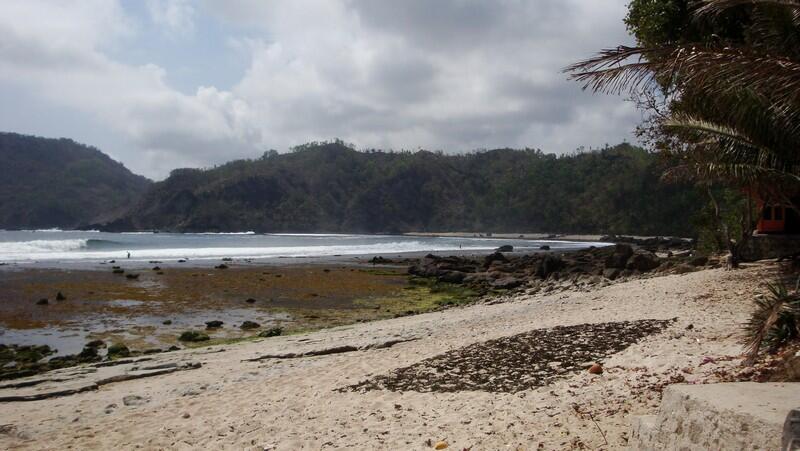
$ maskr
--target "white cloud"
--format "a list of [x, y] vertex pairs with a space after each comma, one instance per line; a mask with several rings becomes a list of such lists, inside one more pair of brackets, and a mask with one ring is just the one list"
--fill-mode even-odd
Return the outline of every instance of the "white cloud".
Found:
[[185, 36], [194, 32], [195, 8], [189, 0], [147, 0], [146, 5], [152, 21], [158, 25], [163, 26], [169, 34]]
[[193, 4], [182, 1], [148, 1], [148, 13], [170, 33], [190, 36], [200, 13], [223, 21], [232, 34], [220, 37], [233, 51], [250, 54], [250, 65], [230, 90], [200, 85], [192, 95], [183, 94], [166, 83], [166, 68], [150, 64], [131, 64], [124, 60], [126, 46], [136, 46], [139, 31], [119, 3], [108, 1], [56, 2], [8, 0], [0, 3], [0, 84], [25, 89], [60, 108], [71, 108], [94, 117], [99, 125], [111, 129], [137, 150], [114, 155], [136, 170], [158, 178], [176, 166], [205, 166], [244, 156], [256, 156], [268, 148], [284, 149], [308, 141], [338, 137], [363, 147], [398, 148], [437, 148], [452, 151], [505, 146], [534, 146], [549, 151], [569, 151], [577, 147], [617, 142], [628, 136], [637, 116], [632, 107], [613, 97], [591, 96], [559, 72], [568, 63], [626, 39], [622, 21], [625, 0], [598, 3], [590, 0], [504, 1], [491, 4], [458, 0], [391, 2], [344, 0], [274, 2], [239, 0]]

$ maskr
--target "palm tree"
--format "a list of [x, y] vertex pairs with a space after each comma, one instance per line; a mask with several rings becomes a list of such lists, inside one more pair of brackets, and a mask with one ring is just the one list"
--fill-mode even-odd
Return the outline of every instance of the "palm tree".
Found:
[[[565, 69], [573, 79], [584, 83], [584, 89], [608, 93], [659, 92], [668, 102], [668, 113], [656, 121], [659, 132], [670, 139], [667, 150], [682, 162], [666, 176], [690, 178], [706, 186], [723, 183], [744, 190], [750, 196], [755, 194], [763, 200], [796, 208], [790, 200], [800, 185], [800, 28], [800, 0], [705, 0], [693, 3], [692, 16], [695, 21], [717, 21], [728, 15], [745, 13], [746, 21], [742, 21], [744, 40], [735, 40], [714, 36], [701, 42], [670, 43], [649, 47], [619, 47], [602, 51], [595, 57], [575, 64]], [[742, 236], [736, 241], [725, 231], [735, 265], [738, 260], [738, 252], [752, 231], [753, 223], [749, 207]]]

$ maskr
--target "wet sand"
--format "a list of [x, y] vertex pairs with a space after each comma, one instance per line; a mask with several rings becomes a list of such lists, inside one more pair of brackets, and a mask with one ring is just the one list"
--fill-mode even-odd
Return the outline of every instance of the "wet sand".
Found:
[[[425, 287], [410, 284], [404, 266], [344, 265], [315, 264], [309, 265], [268, 266], [216, 261], [216, 265], [223, 264], [228, 268], [171, 266], [160, 263], [146, 265], [107, 264], [103, 269], [17, 269], [0, 271], [0, 344], [48, 344], [63, 355], [79, 352], [87, 341], [98, 339], [124, 343], [135, 350], [175, 345], [179, 334], [186, 330], [204, 330], [213, 340], [227, 340], [255, 335], [263, 328], [279, 326], [288, 334], [365, 321], [392, 317], [420, 309], [426, 311], [434, 307], [426, 296]], [[244, 331], [238, 327], [245, 321], [256, 321], [262, 328]], [[223, 327], [206, 330], [205, 321], [222, 320]], [[121, 266], [125, 273], [113, 274], [111, 266]], [[47, 305], [36, 304], [41, 299], [47, 299]], [[57, 293], [61, 293], [66, 299], [56, 300]], [[126, 278], [128, 274], [136, 275], [135, 279]]]

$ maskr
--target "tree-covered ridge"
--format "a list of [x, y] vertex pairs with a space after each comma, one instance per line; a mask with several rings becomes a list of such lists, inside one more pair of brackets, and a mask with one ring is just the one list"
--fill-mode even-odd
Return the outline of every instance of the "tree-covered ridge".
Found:
[[208, 170], [180, 169], [152, 187], [128, 216], [105, 226], [111, 230], [234, 231], [252, 230], [267, 232], [387, 232], [460, 230], [501, 232], [530, 231], [693, 235], [692, 219], [701, 203], [694, 190], [682, 185], [666, 185], [658, 182], [664, 167], [657, 157], [627, 143], [597, 151], [559, 157], [536, 150], [499, 149], [456, 156], [429, 152], [358, 152], [340, 142], [306, 144], [287, 154], [267, 153], [261, 159], [236, 161]]
[[10, 133], [0, 133], [0, 228], [9, 229], [58, 227], [69, 228], [89, 223], [107, 221], [125, 212], [131, 204], [136, 202], [151, 183], [148, 179], [132, 173], [120, 163], [115, 161], [97, 149], [80, 144], [68, 139], [50, 139]]

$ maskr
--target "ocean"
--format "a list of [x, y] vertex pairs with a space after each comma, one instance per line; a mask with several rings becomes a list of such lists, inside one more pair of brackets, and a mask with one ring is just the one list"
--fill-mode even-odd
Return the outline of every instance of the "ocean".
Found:
[[230, 233], [153, 233], [149, 232], [109, 233], [94, 231], [67, 231], [56, 229], [42, 230], [0, 231], [0, 263], [49, 263], [90, 262], [125, 259], [132, 262], [158, 260], [218, 260], [222, 258], [249, 259], [306, 258], [340, 256], [382, 255], [388, 257], [411, 253], [432, 252], [486, 252], [503, 245], [512, 245], [516, 251], [534, 251], [546, 243], [553, 250], [572, 250], [586, 248], [590, 243], [581, 242], [486, 238], [424, 237], [392, 235], [330, 234], [257, 234], [252, 232]]

